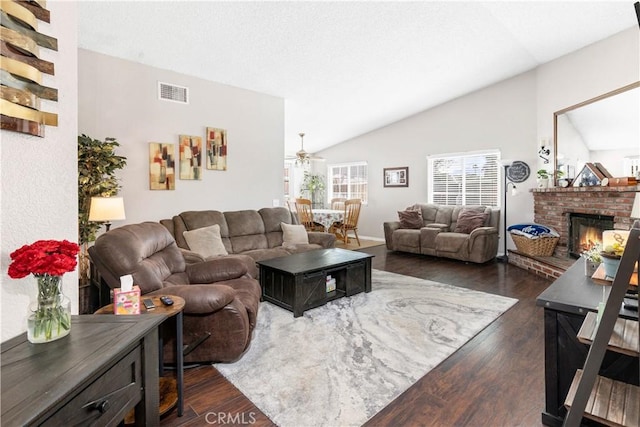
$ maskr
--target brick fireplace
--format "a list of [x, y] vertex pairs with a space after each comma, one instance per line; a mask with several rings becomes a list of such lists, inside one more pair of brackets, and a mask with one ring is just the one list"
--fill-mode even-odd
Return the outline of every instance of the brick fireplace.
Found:
[[573, 262], [568, 249], [570, 240], [571, 214], [583, 214], [583, 216], [611, 218], [613, 222], [613, 229], [629, 230], [633, 221], [630, 217], [636, 193], [640, 192], [640, 185], [619, 187], [578, 187], [535, 189], [529, 190], [533, 193], [534, 201], [534, 222], [554, 228], [561, 235], [553, 257], [543, 258], [529, 257], [516, 251], [510, 255], [510, 262], [537, 274], [551, 278], [559, 277]]

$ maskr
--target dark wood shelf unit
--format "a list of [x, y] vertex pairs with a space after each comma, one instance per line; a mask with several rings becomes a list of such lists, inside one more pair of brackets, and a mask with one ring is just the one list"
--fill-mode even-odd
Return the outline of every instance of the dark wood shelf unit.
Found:
[[[542, 423], [549, 426], [561, 426], [567, 413], [565, 402], [576, 372], [584, 366], [590, 346], [581, 342], [578, 336], [588, 314], [597, 312], [598, 303], [602, 301], [603, 286], [584, 274], [584, 259], [580, 258], [545, 291], [538, 296], [537, 305], [544, 308], [545, 336], [545, 408], [542, 414]], [[628, 382], [638, 387], [639, 369], [638, 358], [614, 351], [606, 351], [598, 375], [614, 380]], [[621, 319], [638, 320], [638, 312], [621, 308], [618, 314]]]

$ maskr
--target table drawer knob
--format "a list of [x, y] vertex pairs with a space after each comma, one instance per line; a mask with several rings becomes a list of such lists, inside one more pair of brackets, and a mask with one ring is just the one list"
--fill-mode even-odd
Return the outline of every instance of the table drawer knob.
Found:
[[110, 408], [110, 404], [108, 400], [104, 400], [104, 401], [97, 403], [96, 404], [96, 409], [102, 414], [103, 414]]

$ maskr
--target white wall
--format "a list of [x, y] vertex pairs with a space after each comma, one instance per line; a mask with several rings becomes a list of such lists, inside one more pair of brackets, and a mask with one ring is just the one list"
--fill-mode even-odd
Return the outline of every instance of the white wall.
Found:
[[[10, 261], [9, 254], [19, 247], [41, 239], [65, 239], [77, 242], [77, 84], [77, 19], [75, 2], [48, 2], [47, 7], [51, 13], [51, 24], [40, 22], [38, 31], [57, 38], [59, 48], [57, 52], [41, 48], [41, 58], [55, 63], [55, 76], [43, 75], [43, 85], [59, 89], [59, 102], [42, 101], [42, 110], [59, 114], [59, 127], [46, 126], [44, 138], [8, 131], [1, 131], [2, 142], [0, 146], [1, 182], [0, 237], [1, 255], [0, 290], [2, 329], [2, 342], [25, 331], [28, 306], [36, 297], [36, 282], [32, 275], [21, 279], [12, 279], [6, 274]], [[78, 313], [78, 280], [76, 271], [63, 276], [63, 292], [71, 299], [73, 313]]]
[[537, 68], [537, 110], [538, 132], [541, 137], [553, 137], [553, 113], [614, 90], [640, 80], [640, 32], [636, 26], [627, 30], [543, 65]]
[[[514, 196], [508, 195], [508, 224], [533, 220], [533, 202], [525, 190], [535, 186], [536, 142], [536, 81], [534, 72], [529, 72], [452, 101], [318, 153], [327, 159], [327, 164], [355, 161], [367, 161], [369, 177], [369, 204], [362, 208], [359, 224], [359, 234], [383, 238], [383, 222], [397, 219], [397, 211], [415, 203], [427, 201], [427, 155], [494, 149], [500, 149], [503, 159], [520, 160], [529, 164], [533, 175], [526, 181], [518, 186], [521, 194]], [[409, 166], [409, 188], [383, 188], [383, 168]]]
[[[398, 218], [396, 212], [414, 203], [427, 200], [427, 155], [499, 148], [503, 159], [522, 160], [530, 165], [531, 178], [518, 186], [519, 195], [508, 195], [508, 211], [507, 224], [533, 220], [533, 198], [528, 189], [535, 187], [535, 171], [544, 166], [537, 154], [538, 142], [544, 138], [553, 139], [553, 112], [602, 94], [640, 79], [639, 32], [635, 27], [558, 59], [529, 72], [504, 81], [317, 153], [327, 159], [327, 164], [366, 160], [369, 165], [369, 205], [362, 209], [359, 226], [360, 235], [383, 238], [382, 222]], [[382, 171], [384, 167], [409, 166], [409, 188], [384, 188], [382, 184]], [[508, 238], [508, 248], [515, 247]]]
[[[79, 132], [101, 140], [107, 137], [115, 137], [121, 145], [116, 153], [127, 158], [127, 166], [118, 174], [122, 187], [120, 194], [125, 200], [126, 220], [114, 222], [113, 226], [171, 217], [183, 211], [209, 209], [222, 211], [259, 208], [272, 205], [273, 199], [283, 200], [284, 116], [284, 99], [229, 86], [80, 49], [78, 57], [79, 69]], [[174, 143], [177, 152], [179, 134], [202, 136], [204, 145], [206, 126], [227, 129], [228, 143], [227, 171], [203, 170], [203, 180], [182, 180], [176, 177], [175, 191], [149, 190], [149, 142]], [[188, 87], [190, 98], [188, 105], [158, 100], [157, 89], [158, 81]]]

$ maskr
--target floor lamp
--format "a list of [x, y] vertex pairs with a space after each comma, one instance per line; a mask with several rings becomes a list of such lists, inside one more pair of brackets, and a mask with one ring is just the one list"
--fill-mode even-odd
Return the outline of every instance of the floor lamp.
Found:
[[507, 242], [507, 195], [510, 185], [512, 189], [512, 195], [516, 195], [516, 186], [513, 182], [508, 179], [507, 170], [512, 165], [512, 161], [503, 161], [502, 165], [504, 169], [503, 178], [504, 189], [503, 200], [503, 233], [503, 255], [496, 258], [498, 261], [508, 263]]

